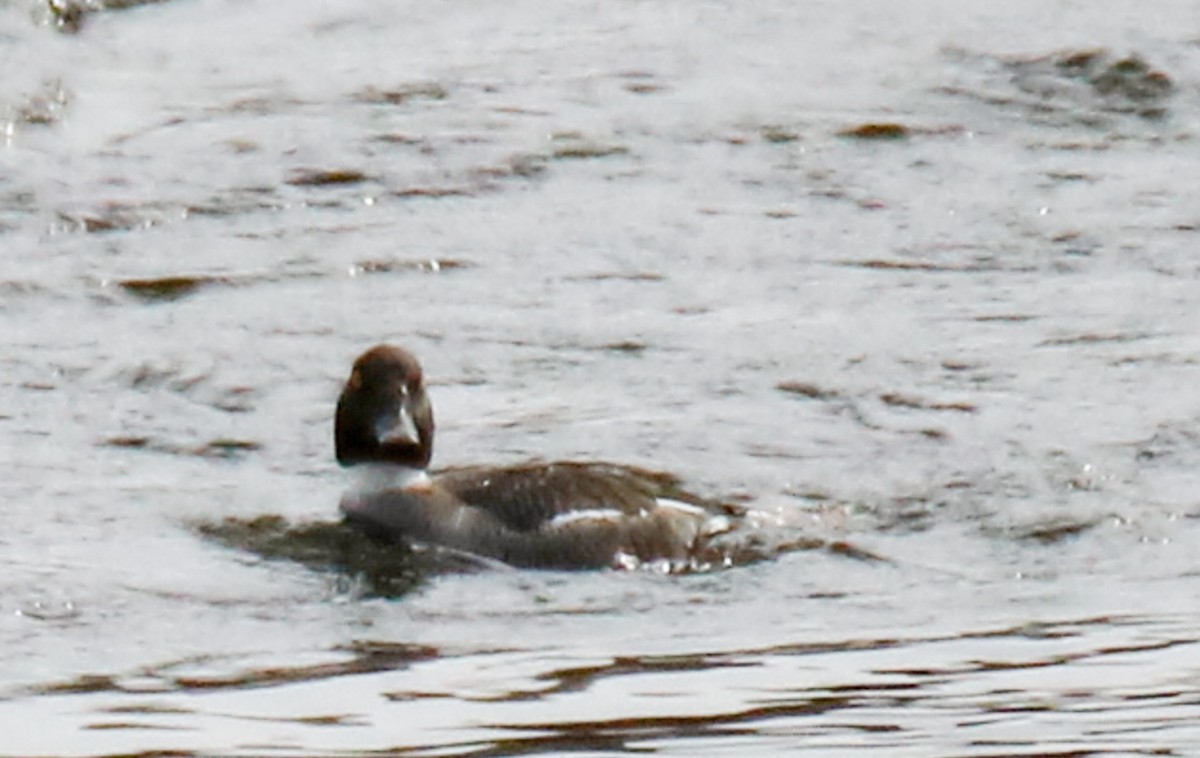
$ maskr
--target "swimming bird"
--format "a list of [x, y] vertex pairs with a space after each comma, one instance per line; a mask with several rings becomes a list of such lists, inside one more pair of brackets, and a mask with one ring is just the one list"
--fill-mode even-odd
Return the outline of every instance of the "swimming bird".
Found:
[[704, 559], [713, 538], [736, 530], [743, 508], [711, 502], [681, 492], [672, 476], [630, 466], [574, 461], [549, 463], [537, 462], [504, 467], [472, 466], [449, 469], [433, 477], [427, 470], [433, 457], [434, 419], [421, 365], [409, 351], [384, 343], [365, 352], [356, 360], [337, 404], [334, 433], [337, 462], [364, 472], [359, 485], [343, 497], [339, 508], [347, 521], [379, 540], [421, 543], [492, 559], [517, 567], [568, 569], [632, 567], [658, 561], [669, 567]]

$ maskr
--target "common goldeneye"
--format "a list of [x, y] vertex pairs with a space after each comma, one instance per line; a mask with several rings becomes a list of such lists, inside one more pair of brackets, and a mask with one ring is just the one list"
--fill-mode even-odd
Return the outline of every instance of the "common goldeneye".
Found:
[[536, 463], [500, 468], [477, 466], [447, 470], [432, 478], [425, 472], [432, 458], [434, 421], [419, 362], [406, 349], [380, 344], [358, 357], [338, 402], [335, 421], [336, 458], [341, 465], [358, 467], [365, 473], [361, 486], [344, 496], [339, 507], [347, 520], [370, 535], [388, 540], [420, 542], [495, 559], [513, 566], [567, 569], [634, 566], [649, 562], [666, 562], [668, 566], [695, 561], [714, 537], [734, 530], [740, 510], [733, 506], [713, 504], [675, 492], [664, 475], [630, 467], [596, 463]]

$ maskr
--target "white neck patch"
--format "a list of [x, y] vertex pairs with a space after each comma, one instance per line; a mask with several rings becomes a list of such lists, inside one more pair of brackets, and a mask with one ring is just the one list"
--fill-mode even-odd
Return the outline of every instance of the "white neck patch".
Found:
[[424, 469], [415, 468], [389, 463], [371, 463], [357, 467], [357, 482], [355, 490], [361, 494], [391, 490], [428, 486], [431, 480]]

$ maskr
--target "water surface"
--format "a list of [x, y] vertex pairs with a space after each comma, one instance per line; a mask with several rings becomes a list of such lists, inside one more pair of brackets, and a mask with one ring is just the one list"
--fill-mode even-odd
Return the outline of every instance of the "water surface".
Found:
[[[776, 754], [958, 756], [1191, 754], [1199, 750], [1196, 574], [1200, 351], [1194, 191], [1200, 13], [1192, 4], [1020, 3], [970, 9], [951, 3], [510, 3], [257, 3], [179, 0], [123, 9], [82, 4], [76, 27], [26, 1], [0, 3], [0, 316], [4, 534], [0, 538], [0, 756], [271, 755]], [[268, 557], [211, 539], [203, 526], [267, 515], [295, 525], [331, 524], [345, 479], [332, 459], [331, 416], [339, 386], [357, 353], [381, 340], [406, 344], [424, 361], [438, 418], [440, 465], [549, 459], [610, 460], [670, 471], [703, 496], [745, 502], [819, 544], [845, 543], [881, 559], [810, 549], [756, 565], [709, 573], [477, 571], [420, 575], [388, 596], [351, 571]]]

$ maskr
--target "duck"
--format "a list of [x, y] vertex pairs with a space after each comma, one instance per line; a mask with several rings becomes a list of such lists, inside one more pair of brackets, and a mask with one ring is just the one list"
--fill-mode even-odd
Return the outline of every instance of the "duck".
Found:
[[476, 556], [512, 567], [567, 570], [608, 568], [625, 569], [648, 565], [679, 567], [702, 560], [715, 539], [736, 529], [742, 508], [699, 498], [683, 491], [672, 475], [632, 466], [585, 461], [531, 462], [498, 467], [482, 465], [459, 466], [431, 474], [435, 423], [422, 368], [413, 354], [402, 347], [381, 343], [358, 356], [337, 402], [334, 423], [335, 453], [339, 465], [360, 472], [359, 483], [342, 497], [339, 508], [345, 521], [375, 540], [431, 547]]

